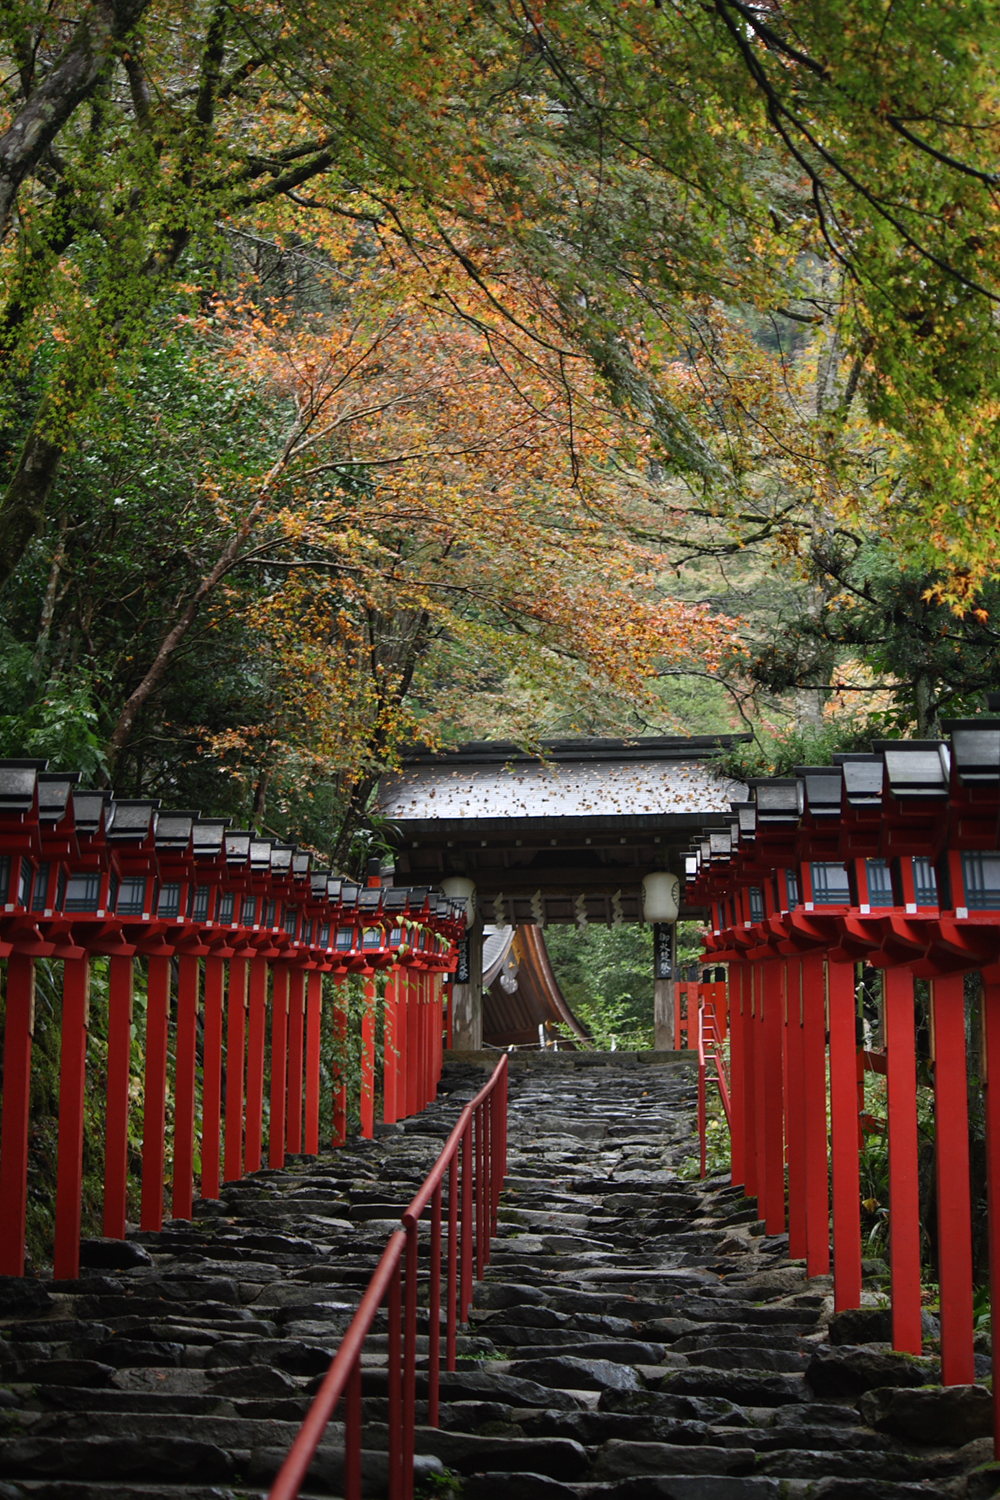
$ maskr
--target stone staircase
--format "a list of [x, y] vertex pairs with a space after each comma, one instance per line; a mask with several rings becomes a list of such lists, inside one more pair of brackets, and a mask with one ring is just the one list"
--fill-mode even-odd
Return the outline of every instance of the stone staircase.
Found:
[[[683, 1057], [565, 1053], [512, 1059], [509, 1174], [494, 1251], [454, 1373], [443, 1373], [440, 1429], [417, 1426], [417, 1494], [487, 1500], [897, 1500], [942, 1496], [978, 1500], [995, 1492], [988, 1388], [940, 1389], [935, 1358], [915, 1360], [888, 1349], [887, 1314], [876, 1306], [832, 1319], [829, 1281], [806, 1281], [802, 1264], [789, 1262], [785, 1237], [767, 1238], [753, 1205], [719, 1179], [705, 1184], [678, 1179], [677, 1170], [694, 1152], [694, 1077]], [[228, 1184], [222, 1202], [199, 1204], [199, 1218], [119, 1243], [87, 1242], [80, 1281], [0, 1280], [0, 1499], [101, 1500], [111, 1496], [188, 1500], [265, 1495], [401, 1211], [430, 1168], [461, 1107], [484, 1081], [483, 1068], [449, 1061], [438, 1099], [423, 1115], [341, 1150]], [[388, 1425], [385, 1322], [379, 1321], [366, 1349], [363, 1383], [365, 1496], [386, 1494]], [[334, 1422], [310, 1472], [307, 1495], [342, 1493], [342, 1429]], [[426, 1383], [418, 1379], [418, 1423], [426, 1419]], [[417, 1349], [427, 1357], [426, 1317]]]

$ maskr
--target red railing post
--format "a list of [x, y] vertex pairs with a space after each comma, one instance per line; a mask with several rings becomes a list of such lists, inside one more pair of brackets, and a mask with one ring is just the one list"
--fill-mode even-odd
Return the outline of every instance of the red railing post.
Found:
[[360, 1111], [361, 1133], [363, 1139], [372, 1139], [374, 1135], [374, 1072], [375, 1050], [375, 1009], [376, 987], [374, 976], [370, 976], [365, 979], [361, 1042], [361, 1080]]
[[887, 1060], [887, 1098], [890, 1198], [890, 1256], [892, 1296], [893, 1348], [916, 1355], [922, 1353], [922, 1332], [917, 1101], [913, 975], [905, 967], [885, 970], [885, 1024]]
[[270, 1110], [268, 1148], [268, 1166], [274, 1170], [285, 1166], [285, 1149], [288, 1025], [289, 969], [287, 963], [277, 962], [272, 967], [272, 1007], [270, 1089]]
[[229, 976], [227, 1039], [224, 1181], [238, 1180], [243, 1174], [244, 1086], [244, 1070], [249, 960], [240, 954], [230, 961]]
[[191, 1220], [193, 1213], [193, 1189], [197, 1024], [199, 989], [199, 959], [188, 954], [181, 954], [178, 959], [178, 990], [177, 1013], [173, 1179], [172, 1192], [172, 1216], [176, 1219]]
[[431, 1214], [430, 1274], [428, 1302], [428, 1425], [436, 1428], [439, 1424], [440, 1347], [441, 1275], [441, 1243], [442, 1191], [440, 1181], [434, 1191], [431, 1203]]
[[800, 959], [788, 959], [785, 965], [785, 1023], [788, 1059], [786, 1100], [787, 1106], [788, 1204], [789, 1255], [798, 1260], [807, 1255], [806, 1206], [805, 1105], [802, 970]]
[[948, 1385], [974, 1382], [972, 1253], [965, 1030], [964, 976], [947, 974], [932, 981], [932, 1027], [934, 1058], [936, 1188], [938, 1212], [938, 1250], [941, 1321], [942, 1383]]
[[140, 1222], [141, 1229], [158, 1231], [162, 1228], [163, 1218], [169, 1001], [171, 973], [170, 958], [162, 955], [153, 955], [148, 958], [147, 987], [146, 1045], [143, 1104], [142, 1176]]
[[829, 963], [828, 968], [829, 1001], [831, 1140], [833, 1195], [834, 1296], [836, 1311], [861, 1306], [861, 1250], [856, 1061], [856, 1006], [854, 963]]
[[334, 1148], [342, 1147], [346, 1141], [347, 1101], [346, 1068], [346, 1057], [348, 1033], [348, 990], [345, 976], [338, 976], [336, 980], [338, 994], [334, 1003], [334, 1029], [338, 1052], [338, 1072], [333, 1091], [333, 1120], [332, 1143]]
[[402, 1500], [413, 1500], [413, 1457], [415, 1441], [417, 1300], [419, 1274], [418, 1259], [418, 1225], [414, 1223], [406, 1225], [406, 1269], [403, 1356], [403, 1411], [402, 1434], [403, 1481]]
[[345, 1446], [344, 1469], [344, 1500], [361, 1500], [362, 1408], [362, 1373], [359, 1353], [350, 1372], [345, 1393]]
[[225, 960], [217, 954], [208, 954], [204, 967], [204, 999], [203, 1086], [201, 1148], [201, 1196], [205, 1199], [218, 1199], [220, 1192], [221, 1140], [221, 1092], [224, 1004]]
[[296, 1155], [303, 1151], [303, 1075], [304, 1053], [304, 1005], [305, 971], [294, 966], [289, 973], [287, 1120], [287, 1150]]
[[109, 960], [109, 989], [104, 1202], [103, 1207], [103, 1232], [106, 1238], [125, 1239], [127, 1214], [128, 1134], [131, 1036], [133, 1012], [133, 958], [114, 954]]
[[321, 1053], [322, 997], [323, 974], [318, 970], [311, 970], [308, 977], [307, 994], [307, 1021], [305, 1077], [305, 1123], [304, 1148], [306, 1153], [314, 1155], [319, 1152], [319, 1129]]
[[402, 1327], [400, 1266], [397, 1261], [390, 1283], [387, 1301], [388, 1313], [388, 1397], [389, 1412], [390, 1494], [391, 1500], [402, 1493], [404, 1448], [402, 1438]]
[[[984, 1065], [985, 1135], [986, 1146], [991, 1308], [991, 1330], [993, 1339], [1000, 1341], [1000, 985], [995, 967], [984, 984], [982, 996], [985, 1052]], [[1000, 1379], [994, 1379], [992, 1388], [993, 1410], [993, 1430], [995, 1454], [1000, 1454]]]
[[393, 970], [387, 975], [384, 998], [384, 1063], [383, 1070], [384, 1122], [395, 1123], [397, 1119], [397, 1109], [396, 1088], [398, 1068], [397, 1057], [397, 1029], [396, 1022], [398, 979], [398, 970]]
[[459, 1167], [458, 1156], [456, 1152], [449, 1165], [448, 1234], [447, 1319], [446, 1338], [446, 1367], [450, 1372], [456, 1369], [456, 1326], [458, 1319], [458, 1237], [459, 1207]]
[[471, 1115], [462, 1136], [461, 1158], [460, 1211], [461, 1274], [459, 1321], [463, 1324], [467, 1322], [472, 1300], [473, 1265], [473, 1125]]
[[267, 959], [255, 953], [250, 959], [249, 1001], [247, 1035], [247, 1065], [245, 1119], [245, 1171], [249, 1173], [259, 1170], [262, 1164], [264, 1083], [268, 973]]
[[827, 1110], [826, 1007], [826, 969], [822, 953], [814, 952], [804, 955], [801, 968], [803, 1015], [804, 1139], [806, 1207], [806, 1247], [807, 1273], [810, 1277], [829, 1274], [830, 1264], [829, 1184]]

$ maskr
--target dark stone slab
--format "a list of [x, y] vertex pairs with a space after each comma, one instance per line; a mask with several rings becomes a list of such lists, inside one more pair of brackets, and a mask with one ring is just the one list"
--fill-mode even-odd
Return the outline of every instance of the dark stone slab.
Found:
[[914, 1389], [896, 1388], [870, 1390], [861, 1396], [857, 1408], [863, 1422], [878, 1431], [915, 1443], [961, 1445], [992, 1433], [992, 1397], [988, 1387], [976, 1385], [946, 1387], [934, 1386]]
[[541, 1385], [564, 1390], [635, 1390], [641, 1388], [640, 1380], [631, 1366], [599, 1358], [583, 1358], [563, 1355], [514, 1362], [510, 1371], [512, 1376], [534, 1381]]
[[154, 1263], [152, 1257], [144, 1247], [131, 1241], [101, 1238], [81, 1239], [80, 1246], [80, 1267], [103, 1270], [130, 1269], [140, 1266], [152, 1267]]
[[828, 1346], [818, 1345], [806, 1371], [806, 1379], [815, 1395], [822, 1397], [856, 1397], [869, 1390], [886, 1387], [915, 1387], [932, 1383], [939, 1377], [940, 1367], [939, 1361], [914, 1357], [894, 1351], [882, 1351], [860, 1346]]

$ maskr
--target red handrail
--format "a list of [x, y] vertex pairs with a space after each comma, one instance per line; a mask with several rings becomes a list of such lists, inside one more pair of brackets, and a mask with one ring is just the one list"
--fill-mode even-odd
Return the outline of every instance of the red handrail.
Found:
[[444, 1176], [448, 1174], [448, 1248], [445, 1368], [456, 1369], [456, 1323], [466, 1321], [472, 1298], [473, 1270], [479, 1280], [488, 1261], [506, 1165], [508, 1059], [504, 1053], [487, 1084], [463, 1110], [433, 1168], [402, 1216], [402, 1228], [392, 1234], [357, 1310], [269, 1494], [269, 1500], [296, 1500], [325, 1430], [342, 1396], [346, 1396], [344, 1500], [361, 1500], [361, 1351], [380, 1307], [387, 1303], [389, 1318], [389, 1500], [412, 1500], [415, 1435], [418, 1260], [418, 1225], [427, 1206], [431, 1209], [429, 1300], [428, 1425], [437, 1427], [439, 1410], [442, 1195]]

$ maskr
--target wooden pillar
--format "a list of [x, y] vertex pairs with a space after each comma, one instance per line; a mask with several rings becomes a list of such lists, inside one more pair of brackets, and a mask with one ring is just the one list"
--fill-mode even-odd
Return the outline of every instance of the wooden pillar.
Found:
[[745, 1197], [758, 1197], [757, 1132], [757, 1082], [756, 1065], [757, 1047], [755, 1009], [756, 1004], [754, 966], [746, 961], [743, 977], [744, 1085], [744, 1175]]
[[226, 1091], [225, 1128], [224, 1181], [238, 1180], [243, 1174], [244, 1080], [244, 1072], [249, 959], [239, 954], [230, 961], [227, 1018]]
[[0, 1276], [24, 1276], [25, 1256], [30, 1080], [35, 1008], [35, 984], [34, 959], [13, 952], [7, 960], [6, 1002], [3, 1065], [2, 1123], [0, 1127]]
[[788, 1175], [788, 1208], [789, 1254], [794, 1259], [804, 1259], [807, 1253], [806, 1214], [805, 1097], [802, 1009], [802, 967], [800, 958], [785, 961], [785, 1016], [787, 1069], [786, 1106], [786, 1128]]
[[969, 1160], [964, 988], [963, 975], [949, 975], [934, 979], [932, 986], [932, 1025], [934, 1060], [935, 1120], [935, 1152], [938, 1228], [938, 1266], [940, 1291], [942, 1384], [947, 1385], [972, 1383], [974, 1378], [971, 1198]]
[[249, 999], [247, 1029], [247, 1071], [245, 1117], [245, 1171], [249, 1173], [259, 1170], [262, 1164], [263, 1134], [263, 1113], [268, 967], [267, 959], [255, 954], [250, 960]]
[[764, 1090], [764, 1148], [766, 1163], [763, 1215], [769, 1234], [782, 1234], [785, 1229], [785, 1197], [783, 1051], [784, 1031], [784, 963], [775, 959], [763, 962], [762, 987], [764, 1010], [763, 1032], [764, 1054], [763, 1076]]
[[131, 1036], [133, 1013], [133, 957], [113, 954], [109, 960], [109, 994], [104, 1193], [103, 1232], [106, 1238], [125, 1239], [127, 1220], [128, 1136]]
[[[995, 1348], [1000, 1349], [1000, 1230], [1000, 981], [1000, 974], [994, 969], [983, 990], [985, 1135], [986, 1147], [991, 1309], [991, 1330]], [[1000, 1379], [994, 1379], [992, 1387], [994, 1454], [1000, 1454]]]
[[374, 976], [367, 976], [364, 987], [364, 1005], [362, 1017], [361, 1062], [361, 1085], [360, 1108], [361, 1134], [363, 1139], [372, 1139], [374, 1135], [374, 1070], [375, 1048], [375, 1009], [376, 987]]
[[285, 1134], [286, 1130], [289, 973], [288, 964], [279, 962], [272, 967], [272, 1008], [269, 1133], [268, 1140], [268, 1166], [273, 1169], [282, 1169], [285, 1163]]
[[396, 1018], [399, 969], [395, 969], [387, 976], [384, 999], [384, 1057], [383, 1076], [384, 1122], [395, 1123], [397, 1118], [396, 1083], [397, 1079], [397, 1037]]
[[334, 1004], [334, 1028], [338, 1057], [338, 1074], [334, 1083], [332, 1144], [335, 1148], [345, 1145], [346, 1139], [347, 1098], [346, 1073], [346, 1059], [348, 1035], [348, 993], [346, 976], [337, 976], [337, 994]]
[[89, 1021], [90, 977], [90, 958], [85, 956], [64, 962], [60, 1073], [58, 1153], [54, 1261], [54, 1276], [58, 1279], [78, 1278], [81, 1228], [84, 1115], [86, 1091], [86, 1052]]
[[178, 961], [178, 991], [175, 1088], [174, 1105], [175, 1109], [172, 1214], [175, 1219], [191, 1220], [193, 1214], [193, 1175], [194, 1163], [196, 1056], [200, 968], [199, 959], [188, 954], [180, 954]]
[[731, 962], [729, 968], [730, 992], [730, 1066], [731, 1088], [731, 1181], [733, 1185], [742, 1185], [745, 1181], [744, 1062], [744, 1032], [742, 1008], [743, 980], [746, 967], [745, 963]]
[[203, 1098], [201, 1148], [202, 1169], [201, 1176], [201, 1197], [207, 1199], [218, 1199], [220, 1192], [220, 1168], [221, 1096], [225, 963], [224, 958], [210, 953], [205, 959], [204, 978]]
[[814, 952], [803, 955], [801, 962], [803, 1021], [804, 1160], [806, 1200], [806, 1256], [808, 1276], [828, 1275], [830, 1268], [829, 1182], [827, 1096], [826, 1019], [826, 968], [822, 954]]
[[322, 993], [323, 973], [317, 969], [309, 971], [307, 990], [307, 1027], [305, 1081], [305, 1132], [304, 1147], [307, 1154], [317, 1155], [319, 1148], [320, 1070], [321, 1058]]
[[287, 1115], [287, 1150], [295, 1156], [303, 1151], [303, 1080], [304, 1048], [304, 1006], [305, 972], [300, 967], [292, 967], [289, 973], [288, 1050]]
[[853, 963], [830, 963], [829, 972], [830, 1089], [833, 1202], [834, 1296], [836, 1311], [861, 1306], [861, 1279], [860, 1183], [858, 1143], [856, 1058], [857, 1046], [855, 975]]
[[396, 1109], [397, 1119], [408, 1117], [409, 1113], [407, 1091], [407, 1060], [410, 1044], [409, 986], [409, 969], [404, 967], [397, 972], [396, 1031]]
[[140, 1222], [141, 1229], [157, 1231], [162, 1228], [164, 1180], [168, 1033], [171, 962], [169, 956], [155, 955], [148, 958], [146, 1034], [143, 1111], [142, 1171]]
[[913, 975], [904, 967], [885, 971], [885, 1038], [887, 1054], [887, 1103], [890, 1193], [890, 1261], [892, 1284], [893, 1348], [919, 1356], [922, 1351], [922, 1315], [921, 1302], [917, 1098]]
[[754, 1003], [753, 1020], [754, 1037], [755, 1109], [755, 1136], [757, 1172], [757, 1196], [760, 1219], [766, 1218], [768, 1184], [767, 1179], [768, 1160], [765, 1109], [766, 1077], [766, 1040], [764, 1032], [764, 980], [762, 964], [756, 961], [751, 966]]

